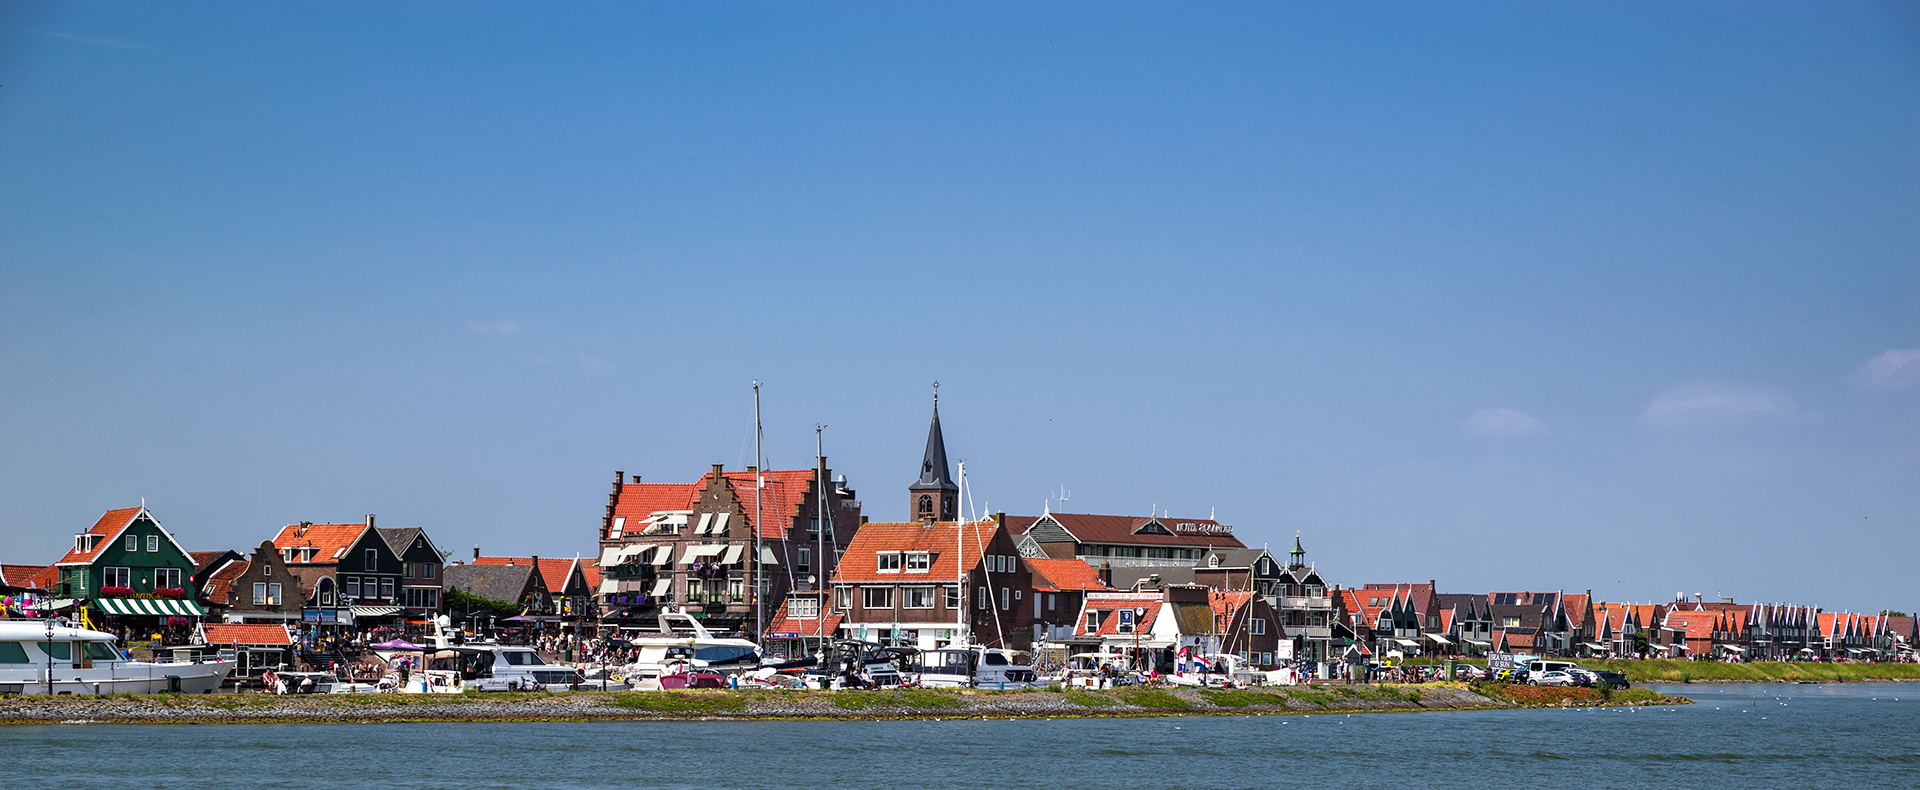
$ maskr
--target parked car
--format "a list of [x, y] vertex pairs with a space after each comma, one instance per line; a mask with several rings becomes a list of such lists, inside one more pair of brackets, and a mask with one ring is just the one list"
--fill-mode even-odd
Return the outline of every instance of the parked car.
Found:
[[1524, 684], [1528, 681], [1530, 674], [1526, 669], [1518, 668], [1502, 669], [1496, 674], [1495, 679], [1499, 681], [1514, 684]]
[[1550, 671], [1528, 680], [1527, 684], [1537, 686], [1578, 686], [1582, 684], [1579, 678], [1566, 671]]
[[1592, 672], [1597, 676], [1596, 685], [1605, 685], [1617, 689], [1630, 689], [1631, 685], [1625, 676], [1619, 673], [1601, 670], [1597, 670]]
[[1488, 676], [1488, 671], [1484, 668], [1476, 665], [1468, 664], [1457, 664], [1455, 667], [1455, 678], [1463, 680], [1472, 680], [1484, 678]]

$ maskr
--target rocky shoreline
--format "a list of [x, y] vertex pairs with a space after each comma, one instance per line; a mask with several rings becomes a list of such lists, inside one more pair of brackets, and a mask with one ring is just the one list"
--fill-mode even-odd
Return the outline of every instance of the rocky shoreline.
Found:
[[1513, 700], [1484, 695], [1461, 685], [1414, 686], [1344, 686], [1241, 690], [1195, 689], [1123, 689], [1104, 691], [974, 691], [914, 689], [828, 692], [802, 691], [584, 692], [544, 694], [376, 695], [269, 696], [256, 694], [195, 696], [163, 695], [114, 697], [60, 696], [17, 696], [0, 699], [0, 724], [94, 723], [147, 724], [438, 722], [725, 719], [750, 720], [867, 720], [968, 718], [1128, 717], [1137, 716], [1294, 714], [1613, 705], [1688, 704], [1690, 700], [1643, 691], [1613, 699]]

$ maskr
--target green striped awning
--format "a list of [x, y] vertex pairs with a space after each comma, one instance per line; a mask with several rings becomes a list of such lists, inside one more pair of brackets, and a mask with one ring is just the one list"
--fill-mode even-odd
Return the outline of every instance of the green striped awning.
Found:
[[205, 611], [192, 601], [181, 599], [157, 599], [101, 598], [94, 601], [99, 608], [109, 614], [139, 616], [178, 616], [199, 617], [205, 615]]

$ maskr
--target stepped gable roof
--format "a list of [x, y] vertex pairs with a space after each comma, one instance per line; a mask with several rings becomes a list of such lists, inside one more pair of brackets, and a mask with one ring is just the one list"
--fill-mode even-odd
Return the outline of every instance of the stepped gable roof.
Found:
[[[1201, 530], [1226, 528], [1214, 519], [1189, 518], [1168, 516], [1146, 517], [1049, 512], [1043, 516], [1027, 517], [1029, 525], [1043, 518], [1052, 518], [1079, 543], [1128, 544], [1193, 548], [1247, 548], [1229, 532], [1210, 532]], [[1193, 525], [1193, 531], [1183, 531], [1180, 525]]]
[[139, 514], [144, 511], [144, 506], [108, 510], [85, 533], [104, 536], [87, 551], [82, 551], [76, 546], [68, 549], [66, 553], [56, 564], [62, 565], [91, 563], [110, 544], [116, 540], [121, 532], [134, 521]]
[[17, 565], [0, 564], [0, 586], [7, 586], [19, 588], [34, 588], [47, 589], [39, 583], [39, 578], [46, 574], [56, 566]]
[[231, 584], [249, 569], [251, 564], [249, 560], [241, 559], [226, 564], [209, 577], [203, 589], [202, 596], [208, 603], [216, 605], [230, 605]]
[[[958, 522], [936, 522], [930, 525], [917, 522], [905, 523], [870, 522], [861, 526], [839, 560], [833, 576], [836, 583], [908, 583], [918, 580], [930, 582], [954, 582], [979, 564], [984, 547], [989, 546], [1000, 527], [994, 520], [967, 523], [963, 532]], [[925, 573], [879, 572], [877, 555], [884, 552], [916, 552], [927, 551], [931, 556], [930, 570]]]
[[[1104, 636], [1119, 635], [1119, 609], [1144, 609], [1146, 613], [1137, 619], [1134, 625], [1135, 631], [1143, 634], [1151, 630], [1161, 608], [1162, 596], [1158, 593], [1095, 592], [1088, 595], [1082, 607], [1082, 615], [1076, 624], [1076, 636]], [[1089, 629], [1086, 622], [1085, 612], [1100, 612], [1097, 628]]]
[[[805, 498], [812, 488], [815, 470], [811, 469], [792, 470], [768, 470], [760, 474], [767, 481], [761, 497], [761, 510], [767, 526], [759, 530], [760, 538], [770, 540], [786, 539], [792, 530], [792, 519], [799, 514]], [[743, 515], [749, 524], [754, 524], [754, 473], [747, 471], [723, 473], [743, 506]]]
[[288, 634], [286, 627], [274, 624], [222, 624], [210, 623], [202, 626], [206, 645], [289, 645], [293, 643]]
[[[572, 558], [553, 559], [549, 558], [540, 558], [538, 564], [542, 579], [548, 586], [550, 591], [558, 594], [564, 591], [564, 587], [570, 576], [576, 560]], [[505, 566], [510, 565], [528, 566], [536, 564], [531, 557], [484, 556], [472, 560], [471, 565]], [[558, 590], [551, 589], [557, 584], [562, 588]]]
[[364, 522], [308, 524], [292, 524], [282, 527], [272, 540], [275, 548], [283, 551], [293, 548], [312, 547], [316, 549], [310, 564], [337, 564], [344, 556], [345, 552], [357, 542], [368, 528]]
[[1099, 572], [1086, 562], [1075, 559], [1023, 558], [1025, 563], [1035, 574], [1033, 582], [1036, 590], [1053, 592], [1070, 591], [1098, 591], [1111, 589], [1100, 580]]
[[[777, 634], [797, 634], [804, 638], [833, 637], [836, 633], [839, 626], [844, 618], [843, 614], [830, 612], [823, 618], [797, 618], [790, 615], [789, 604], [793, 599], [791, 595], [783, 601], [770, 620], [767, 630], [768, 638], [792, 638], [771, 636]], [[808, 590], [794, 593], [812, 593]], [[827, 602], [830, 607], [831, 599], [829, 595]]]
[[458, 589], [469, 594], [492, 600], [518, 603], [532, 575], [538, 572], [532, 565], [449, 565], [442, 569], [443, 583], [448, 589]]

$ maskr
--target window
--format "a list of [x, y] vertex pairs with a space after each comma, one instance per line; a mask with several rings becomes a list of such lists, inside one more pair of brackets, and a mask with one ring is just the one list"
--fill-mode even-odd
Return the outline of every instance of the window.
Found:
[[835, 588], [835, 607], [842, 610], [850, 609], [852, 605], [852, 588], [843, 586]]
[[149, 535], [146, 540], [147, 545], [146, 550], [148, 552], [158, 552], [159, 548], [158, 537]]
[[31, 663], [24, 650], [21, 642], [0, 642], [0, 664], [26, 664]]
[[962, 595], [960, 586], [948, 586], [944, 588], [945, 590], [945, 604], [948, 609], [957, 609], [961, 607], [962, 601]]
[[1001, 587], [1000, 606], [1001, 610], [1006, 610], [1011, 607], [1012, 599], [1010, 593], [1009, 588]]
[[265, 605], [267, 601], [267, 587], [265, 583], [254, 583], [253, 588], [253, 605]]
[[395, 580], [391, 578], [386, 578], [381, 580], [381, 586], [382, 588], [381, 597], [391, 599], [395, 597]]
[[269, 563], [262, 563], [263, 572], [263, 576], [271, 576], [272, 574], [273, 566]]
[[903, 587], [903, 608], [916, 609], [931, 609], [934, 605], [935, 593], [933, 587], [927, 586], [923, 587]]
[[1257, 617], [1251, 620], [1251, 633], [1254, 635], [1263, 635], [1266, 633], [1265, 624], [1265, 620]]
[[820, 603], [817, 599], [796, 597], [791, 599], [789, 603], [789, 613], [791, 617], [799, 619], [813, 619], [818, 617]]
[[1509, 616], [1503, 617], [1502, 624], [1502, 628], [1515, 628], [1520, 627], [1521, 622], [1521, 618], [1517, 616]]
[[106, 567], [104, 571], [102, 586], [107, 587], [118, 587], [127, 588], [131, 587], [131, 571], [129, 567]]
[[133, 535], [127, 535], [125, 542], [125, 551], [131, 552], [139, 550], [138, 537]]
[[893, 587], [862, 587], [863, 606], [867, 608], [891, 608], [893, 604]]
[[989, 592], [985, 586], [976, 587], [976, 608], [980, 610], [986, 610], [990, 608], [988, 600]]
[[281, 604], [282, 590], [282, 585], [278, 583], [271, 583], [267, 585], [267, 605], [272, 605], [276, 606]]
[[1046, 595], [1046, 611], [1052, 611], [1056, 610], [1056, 595], [1054, 594], [1050, 593]]
[[423, 606], [426, 608], [437, 608], [438, 604], [438, 595], [439, 591], [431, 588], [423, 589]]
[[423, 578], [428, 579], [435, 579], [437, 571], [437, 564], [431, 563], [422, 563]]
[[906, 571], [924, 573], [930, 571], [930, 552], [911, 552], [906, 555], [905, 560]]
[[808, 572], [811, 568], [811, 559], [812, 551], [810, 547], [803, 546], [798, 548], [797, 555], [797, 570], [801, 572]]
[[326, 578], [322, 578], [317, 585], [319, 603], [323, 606], [330, 606], [334, 605], [334, 588], [331, 580]]
[[885, 552], [877, 554], [877, 570], [882, 573], [899, 572], [901, 568], [902, 560], [901, 554], [897, 552]]
[[919, 515], [924, 516], [932, 515], [932, 501], [930, 496], [926, 495], [922, 495], [918, 501], [917, 509]]
[[1099, 628], [1100, 618], [1100, 613], [1096, 610], [1087, 610], [1086, 617], [1085, 629], [1090, 632], [1095, 631]]
[[156, 568], [154, 572], [154, 589], [172, 589], [181, 587], [182, 571], [177, 568]]
[[401, 562], [401, 568], [402, 578], [409, 579], [414, 578], [414, 567], [412, 562]]
[[359, 577], [354, 577], [350, 576], [345, 578], [344, 585], [344, 595], [350, 598], [356, 598], [360, 597], [360, 582]]
[[744, 601], [744, 592], [745, 578], [730, 579], [728, 589], [728, 601], [737, 603]]
[[364, 565], [363, 570], [370, 571], [378, 571], [378, 553], [376, 549], [369, 548], [365, 550], [364, 557]]

